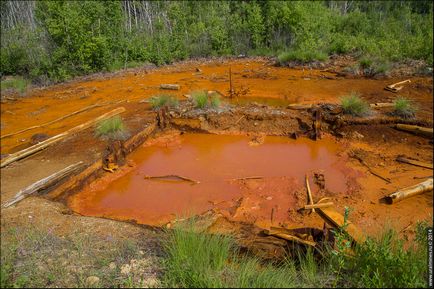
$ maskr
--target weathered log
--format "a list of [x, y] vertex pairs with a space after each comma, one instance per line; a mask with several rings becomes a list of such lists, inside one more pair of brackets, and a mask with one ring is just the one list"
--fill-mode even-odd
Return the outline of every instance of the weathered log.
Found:
[[49, 146], [62, 140], [68, 136], [83, 130], [91, 126], [100, 121], [111, 117], [121, 113], [125, 111], [125, 107], [120, 107], [89, 121], [50, 138], [44, 141], [25, 149], [18, 152], [10, 155], [1, 162], [0, 167], [2, 168], [11, 163], [30, 155], [35, 153]]
[[408, 159], [404, 157], [400, 156], [399, 155], [396, 159], [396, 161], [413, 165], [429, 169], [433, 169], [433, 164], [426, 163], [415, 160]]
[[417, 134], [427, 137], [432, 138], [433, 136], [433, 128], [427, 128], [414, 125], [398, 124], [396, 124], [395, 128], [399, 130], [401, 130], [414, 133]]
[[284, 228], [272, 227], [268, 230], [263, 231], [266, 235], [278, 237], [289, 241], [292, 241], [306, 245], [314, 247], [316, 246], [316, 242], [312, 240], [306, 240], [294, 235], [290, 230]]
[[371, 106], [369, 107], [374, 108], [378, 108], [389, 107], [393, 107], [394, 105], [394, 103], [373, 103], [369, 105]]
[[319, 203], [311, 205], [305, 205], [304, 208], [306, 210], [318, 208], [325, 208], [333, 206], [334, 203], [332, 202], [328, 202], [326, 203]]
[[[69, 114], [63, 116], [56, 119], [43, 124], [30, 127], [21, 130], [13, 133], [2, 135], [0, 138], [1, 139], [15, 135], [20, 134], [24, 132], [38, 128], [41, 128], [57, 122], [67, 118], [78, 114], [97, 107], [100, 107], [112, 104], [115, 104], [111, 102], [108, 103], [98, 104], [96, 104], [85, 107], [79, 110], [73, 112]], [[120, 101], [116, 103], [119, 103], [124, 101]]]
[[173, 90], [178, 90], [180, 89], [180, 85], [176, 84], [160, 84], [160, 89]]
[[[313, 205], [314, 204], [310, 188], [309, 183], [308, 176], [306, 173], [305, 177], [306, 181], [306, 185], [308, 194], [309, 200], [310, 205]], [[315, 212], [315, 208], [312, 208], [312, 212]]]
[[306, 110], [312, 107], [312, 104], [290, 104], [285, 108], [289, 109], [296, 110]]
[[404, 188], [393, 193], [386, 197], [385, 198], [385, 199], [388, 204], [392, 204], [403, 200], [407, 198], [433, 190], [433, 178], [430, 178], [420, 183], [413, 186]]
[[403, 86], [395, 87], [398, 85], [403, 84], [409, 82], [410, 84], [411, 80], [409, 79], [396, 83], [386, 86], [385, 89], [393, 92], [397, 92], [403, 88]]
[[22, 190], [17, 193], [14, 198], [4, 204], [3, 207], [6, 208], [22, 200], [28, 196], [34, 193], [51, 187], [60, 181], [67, 176], [73, 173], [82, 166], [83, 162], [81, 161], [65, 168], [51, 175], [36, 182]]

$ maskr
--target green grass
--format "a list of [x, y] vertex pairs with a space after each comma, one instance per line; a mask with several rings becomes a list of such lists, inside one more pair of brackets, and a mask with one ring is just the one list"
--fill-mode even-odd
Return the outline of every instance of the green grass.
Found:
[[300, 61], [304, 63], [306, 63], [314, 61], [323, 61], [327, 59], [327, 54], [320, 51], [313, 51], [295, 50], [291, 50], [293, 51], [284, 52], [278, 55], [278, 60], [280, 64], [283, 64], [292, 61]]
[[21, 93], [19, 94], [23, 94], [26, 92], [28, 84], [28, 81], [22, 77], [14, 77], [9, 79], [3, 80], [1, 82], [1, 91], [11, 89], [15, 91]]
[[151, 98], [150, 99], [150, 103], [153, 109], [158, 109], [164, 106], [172, 107], [176, 107], [179, 104], [178, 99], [177, 100], [174, 96], [168, 95], [158, 95]]
[[221, 103], [221, 101], [219, 97], [216, 93], [214, 93], [210, 95], [205, 91], [196, 91], [192, 92], [192, 97], [196, 108], [202, 109], [207, 108], [213, 108], [215, 109], [219, 107]]
[[342, 97], [341, 100], [341, 105], [345, 114], [349, 114], [355, 116], [366, 116], [370, 111], [369, 105], [364, 101], [363, 101], [357, 93], [353, 92], [350, 94]]
[[394, 109], [393, 114], [403, 118], [409, 118], [414, 117], [416, 111], [417, 111], [416, 107], [412, 104], [412, 101], [404, 97], [399, 96], [394, 100], [393, 105], [394, 103]]
[[127, 138], [128, 134], [125, 128], [122, 118], [119, 116], [114, 116], [114, 117], [104, 120], [98, 123], [96, 129], [95, 133], [97, 137], [100, 137], [108, 139], [116, 139], [123, 140]]

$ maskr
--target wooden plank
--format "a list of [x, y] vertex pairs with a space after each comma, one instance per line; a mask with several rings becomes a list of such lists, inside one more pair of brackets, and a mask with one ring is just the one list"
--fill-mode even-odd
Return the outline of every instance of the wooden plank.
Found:
[[[318, 210], [317, 210], [319, 214], [326, 222], [335, 227], [338, 228], [342, 227], [344, 224], [344, 216], [337, 212], [335, 209], [329, 207], [327, 208], [318, 208]], [[345, 230], [349, 234], [352, 239], [358, 243], [362, 243], [366, 241], [366, 236], [353, 224], [349, 221], [347, 219], [347, 224], [348, 224]]]
[[62, 133], [52, 137], [44, 141], [34, 145], [26, 149], [20, 151], [16, 153], [9, 155], [8, 157], [1, 161], [0, 167], [2, 168], [11, 163], [30, 155], [35, 153], [49, 146], [62, 140], [68, 136], [83, 130], [93, 125], [98, 122], [116, 115], [121, 113], [125, 111], [125, 107], [120, 107], [102, 115], [94, 119], [88, 121], [80, 125], [70, 129]]
[[3, 207], [6, 208], [15, 204], [32, 194], [51, 187], [60, 181], [67, 176], [73, 173], [83, 165], [82, 161], [78, 162], [65, 168], [53, 174], [34, 183], [24, 189], [19, 191], [15, 196], [15, 197], [4, 204]]

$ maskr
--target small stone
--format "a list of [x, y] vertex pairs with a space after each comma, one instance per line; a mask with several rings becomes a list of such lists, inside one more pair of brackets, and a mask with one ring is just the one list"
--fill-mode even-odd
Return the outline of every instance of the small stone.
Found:
[[95, 286], [99, 281], [100, 280], [99, 277], [95, 276], [89, 276], [86, 280], [87, 285], [90, 286]]
[[254, 122], [254, 126], [257, 126], [259, 124], [256, 122]]
[[116, 269], [117, 266], [116, 266], [115, 262], [111, 262], [109, 265], [109, 269], [113, 270]]
[[144, 253], [141, 249], [139, 252], [140, 255], [144, 255]]
[[270, 200], [274, 199], [270, 196], [266, 197], [266, 200]]

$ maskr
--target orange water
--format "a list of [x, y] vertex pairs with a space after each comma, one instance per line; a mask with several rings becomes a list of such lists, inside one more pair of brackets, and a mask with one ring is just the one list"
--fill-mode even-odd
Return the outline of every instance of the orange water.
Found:
[[[252, 176], [261, 176], [265, 178], [286, 177], [295, 178], [294, 186], [304, 186], [304, 175], [309, 172], [323, 170], [327, 183], [327, 189], [336, 192], [346, 192], [346, 175], [343, 163], [335, 154], [338, 148], [336, 144], [329, 140], [312, 141], [307, 139], [292, 140], [286, 137], [266, 137], [264, 143], [260, 145], [249, 144], [249, 136], [221, 136], [206, 134], [185, 134], [165, 142], [143, 147], [132, 153], [129, 158], [138, 165], [125, 173], [108, 174], [84, 190], [70, 197], [68, 203], [73, 210], [84, 215], [106, 217], [125, 220], [130, 219], [145, 224], [160, 225], [176, 217], [200, 213], [212, 208], [214, 203], [235, 200], [241, 197], [245, 192], [240, 183], [231, 179]], [[197, 180], [200, 184], [192, 184], [188, 182], [175, 180], [156, 180], [144, 179], [144, 175], [155, 176], [174, 174]]]

